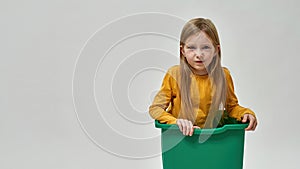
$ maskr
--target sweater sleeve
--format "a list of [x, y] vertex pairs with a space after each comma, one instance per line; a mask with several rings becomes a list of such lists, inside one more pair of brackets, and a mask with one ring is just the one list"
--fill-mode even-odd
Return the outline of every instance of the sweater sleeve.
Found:
[[235, 94], [234, 90], [234, 86], [232, 78], [228, 69], [224, 69], [227, 82], [228, 89], [227, 92], [226, 109], [228, 112], [230, 117], [232, 117], [238, 120], [239, 121], [241, 121], [244, 114], [250, 114], [254, 116], [255, 116], [255, 113], [251, 110], [248, 108], [243, 107], [238, 104], [238, 100]]
[[170, 105], [172, 98], [173, 87], [174, 80], [169, 69], [165, 76], [163, 80], [163, 82], [159, 91], [155, 97], [152, 104], [149, 108], [149, 113], [152, 118], [157, 120], [161, 122], [159, 123], [176, 124], [176, 118], [170, 113], [166, 111]]

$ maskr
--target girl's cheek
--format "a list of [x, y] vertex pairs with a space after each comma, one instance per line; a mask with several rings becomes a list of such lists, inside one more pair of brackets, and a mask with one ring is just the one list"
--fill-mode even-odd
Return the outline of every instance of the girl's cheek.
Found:
[[193, 51], [186, 51], [186, 55], [187, 54], [189, 55], [193, 53]]
[[209, 56], [213, 56], [213, 52], [205, 52], [204, 55], [208, 57]]

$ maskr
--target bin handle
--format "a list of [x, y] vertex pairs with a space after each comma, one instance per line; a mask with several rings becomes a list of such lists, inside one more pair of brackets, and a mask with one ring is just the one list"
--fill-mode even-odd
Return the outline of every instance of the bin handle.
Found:
[[[248, 123], [243, 123], [241, 124], [227, 124], [223, 126], [218, 128], [206, 129], [194, 129], [194, 134], [217, 134], [225, 132], [228, 130], [244, 130], [248, 125]], [[164, 129], [179, 130], [178, 126], [175, 124], [165, 124], [161, 123], [157, 120], [155, 120], [155, 127], [158, 128]]]

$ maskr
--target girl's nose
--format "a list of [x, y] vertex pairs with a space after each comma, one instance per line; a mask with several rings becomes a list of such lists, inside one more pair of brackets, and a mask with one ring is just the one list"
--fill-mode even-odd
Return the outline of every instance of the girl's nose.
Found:
[[197, 49], [194, 51], [196, 55], [197, 56], [199, 57], [203, 55], [203, 51], [199, 50], [201, 49]]

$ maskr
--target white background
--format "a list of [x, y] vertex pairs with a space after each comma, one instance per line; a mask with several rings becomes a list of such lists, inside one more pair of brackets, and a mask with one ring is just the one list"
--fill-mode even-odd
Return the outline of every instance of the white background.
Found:
[[[300, 150], [298, 145], [300, 138], [297, 124], [300, 117], [298, 112], [299, 98], [299, 58], [298, 45], [300, 44], [299, 1], [284, 1], [233, 1], [159, 1], [155, 0], [149, 1], [58, 1], [12, 1], [0, 1], [0, 15], [1, 21], [0, 42], [1, 46], [0, 57], [0, 169], [36, 169], [40, 168], [51, 169], [63, 169], [104, 168], [109, 169], [122, 168], [137, 169], [142, 168], [146, 169], [161, 168], [161, 156], [143, 159], [132, 159], [124, 158], [108, 153], [94, 144], [81, 128], [74, 109], [72, 94], [72, 79], [77, 59], [81, 50], [88, 40], [97, 30], [115, 19], [136, 13], [155, 12], [168, 14], [188, 20], [195, 17], [206, 17], [211, 19], [217, 26], [221, 40], [223, 65], [229, 68], [234, 80], [236, 92], [241, 104], [252, 109], [257, 113], [259, 124], [257, 131], [246, 133], [244, 169], [280, 169], [284, 168], [291, 169], [299, 168], [298, 159]], [[157, 77], [153, 76], [151, 87], [159, 90], [162, 74]], [[156, 135], [160, 133], [149, 124], [145, 134], [140, 137]], [[139, 109], [147, 108], [150, 102], [139, 102]], [[176, 59], [166, 63], [165, 70], [173, 63], [178, 63]], [[158, 147], [160, 142], [156, 142], [152, 148]], [[151, 91], [144, 97], [150, 97]], [[170, 48], [177, 49], [177, 45]]]

